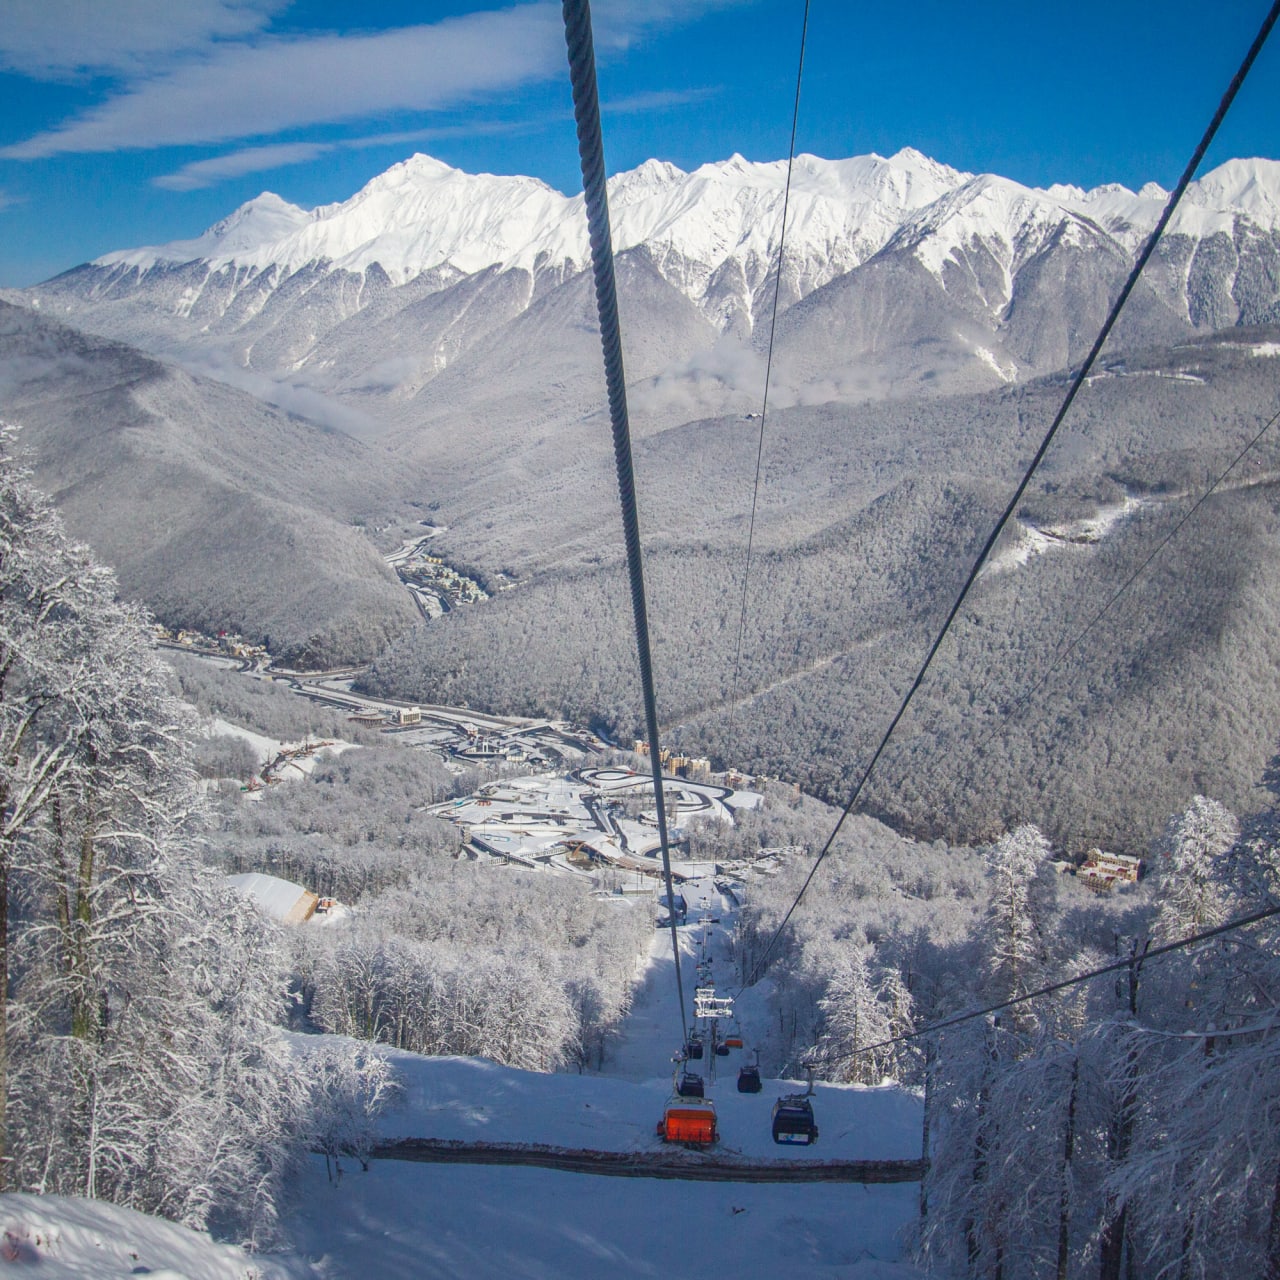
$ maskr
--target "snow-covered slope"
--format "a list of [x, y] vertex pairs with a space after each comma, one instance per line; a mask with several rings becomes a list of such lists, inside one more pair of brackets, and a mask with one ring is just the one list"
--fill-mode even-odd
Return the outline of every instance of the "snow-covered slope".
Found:
[[52, 1280], [106, 1280], [142, 1275], [171, 1280], [285, 1280], [286, 1276], [303, 1274], [302, 1268], [286, 1269], [271, 1259], [249, 1255], [237, 1247], [212, 1241], [208, 1236], [159, 1218], [101, 1201], [69, 1197], [10, 1193], [0, 1195], [0, 1270]]
[[[567, 196], [532, 178], [466, 173], [417, 154], [379, 175], [348, 200], [307, 212], [266, 193], [194, 239], [111, 253], [27, 292], [27, 299], [87, 328], [184, 361], [250, 372], [369, 405], [409, 401], [439, 374], [506, 345], [509, 326], [586, 269], [587, 249], [581, 196]], [[801, 154], [794, 167], [779, 297], [783, 313], [826, 289], [834, 292], [791, 320], [798, 396], [903, 394], [980, 389], [1054, 370], [1076, 358], [1159, 216], [1168, 194], [1158, 186], [1032, 189], [999, 176], [962, 173], [907, 148], [886, 159], [873, 154], [835, 161]], [[752, 163], [737, 155], [688, 172], [653, 159], [609, 182], [615, 250], [645, 260], [632, 279], [642, 284], [651, 332], [688, 326], [691, 307], [706, 327], [700, 348], [758, 345], [760, 320], [771, 313], [786, 176], [786, 162]], [[1148, 344], [1236, 324], [1270, 323], [1280, 311], [1280, 162], [1229, 160], [1191, 186], [1130, 308], [1123, 337]], [[672, 366], [627, 359], [635, 379], [660, 377]]]

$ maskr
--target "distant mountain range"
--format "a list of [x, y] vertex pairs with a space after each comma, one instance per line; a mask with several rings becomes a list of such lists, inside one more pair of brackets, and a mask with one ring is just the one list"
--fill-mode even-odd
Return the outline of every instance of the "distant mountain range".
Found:
[[[360, 408], [406, 401], [585, 269], [587, 252], [581, 196], [567, 197], [533, 178], [467, 174], [418, 154], [382, 173], [347, 201], [307, 211], [266, 192], [193, 240], [111, 253], [26, 292], [28, 299], [75, 324], [235, 377], [257, 377], [338, 397]], [[781, 291], [780, 394], [801, 400], [933, 394], [998, 386], [1059, 369], [1080, 355], [1168, 196], [1159, 186], [1032, 189], [996, 176], [961, 173], [908, 148], [887, 159], [872, 155], [830, 161], [803, 154], [795, 162]], [[616, 251], [643, 260], [641, 288], [662, 314], [642, 318], [679, 323], [695, 344], [675, 356], [661, 345], [642, 354], [631, 375], [706, 388], [708, 371], [723, 393], [754, 391], [759, 372], [732, 353], [757, 349], [772, 302], [786, 162], [752, 163], [737, 157], [688, 172], [654, 159], [609, 182]], [[1148, 344], [1195, 332], [1280, 319], [1280, 162], [1232, 159], [1193, 184], [1126, 314], [1121, 341]]]

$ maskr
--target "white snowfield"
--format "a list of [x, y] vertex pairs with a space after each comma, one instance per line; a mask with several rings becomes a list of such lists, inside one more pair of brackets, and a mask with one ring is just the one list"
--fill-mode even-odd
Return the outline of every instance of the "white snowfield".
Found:
[[113, 1280], [117, 1277], [151, 1276], [151, 1280], [286, 1280], [288, 1276], [305, 1274], [261, 1257], [251, 1257], [237, 1247], [212, 1242], [208, 1236], [163, 1220], [104, 1202], [68, 1197], [9, 1193], [0, 1195], [0, 1275], [29, 1276], [43, 1280]]
[[[230, 266], [251, 276], [266, 270], [290, 272], [314, 263], [361, 274], [376, 264], [396, 286], [436, 271], [440, 287], [485, 268], [577, 271], [588, 263], [582, 195], [566, 196], [534, 178], [465, 173], [420, 153], [380, 174], [348, 200], [307, 211], [267, 191], [194, 239], [107, 253], [95, 265], [140, 268], [204, 260], [214, 271]], [[1132, 251], [1154, 227], [1168, 193], [1152, 182], [1136, 193], [1112, 183], [1088, 191], [1063, 185], [1032, 189], [1000, 177], [959, 172], [907, 147], [887, 159], [874, 154], [833, 161], [805, 154], [796, 157], [788, 218], [789, 269], [804, 294], [855, 268], [895, 238], [911, 248], [932, 272], [976, 239], [1006, 244], [1008, 269], [1039, 248], [1045, 235], [1070, 214], [1082, 236], [1096, 223]], [[655, 159], [609, 180], [611, 219], [616, 251], [648, 244], [664, 274], [677, 276], [686, 295], [699, 298], [730, 262], [740, 268], [750, 289], [763, 285], [770, 269], [786, 177], [785, 161], [754, 163], [737, 156], [687, 172]], [[1280, 227], [1280, 161], [1242, 158], [1226, 162], [1191, 185], [1170, 229], [1199, 237], [1232, 230], [1241, 214], [1266, 231]]]

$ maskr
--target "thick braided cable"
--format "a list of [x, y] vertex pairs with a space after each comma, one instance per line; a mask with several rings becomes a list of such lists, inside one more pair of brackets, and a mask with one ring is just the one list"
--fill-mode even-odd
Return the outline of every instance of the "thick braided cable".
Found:
[[635, 485], [606, 186], [606, 178], [589, 0], [563, 0], [562, 8], [568, 54], [589, 235], [633, 611], [636, 640], [660, 840], [662, 867], [667, 896], [683, 1046], [688, 1034], [663, 783]]

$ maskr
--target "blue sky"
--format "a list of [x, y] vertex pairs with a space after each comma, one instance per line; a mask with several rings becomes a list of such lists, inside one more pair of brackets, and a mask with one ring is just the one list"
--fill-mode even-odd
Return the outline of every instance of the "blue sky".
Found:
[[[347, 198], [371, 177], [416, 150], [472, 172], [531, 173], [563, 191], [577, 190], [578, 175], [558, 3], [367, 2], [353, 27], [351, 4], [310, 0], [0, 0], [0, 285], [30, 284], [114, 248], [190, 237], [266, 188], [306, 207]], [[996, 172], [1029, 184], [1174, 181], [1264, 14], [1266, 3], [1117, 0], [1056, 5], [1003, 1], [899, 3], [813, 0], [797, 147], [827, 157], [915, 148], [961, 169]], [[608, 164], [615, 172], [655, 156], [688, 168], [738, 152], [754, 160], [786, 155], [802, 3], [798, 0], [594, 0]], [[1280, 154], [1280, 35], [1263, 55], [1209, 158]]]

